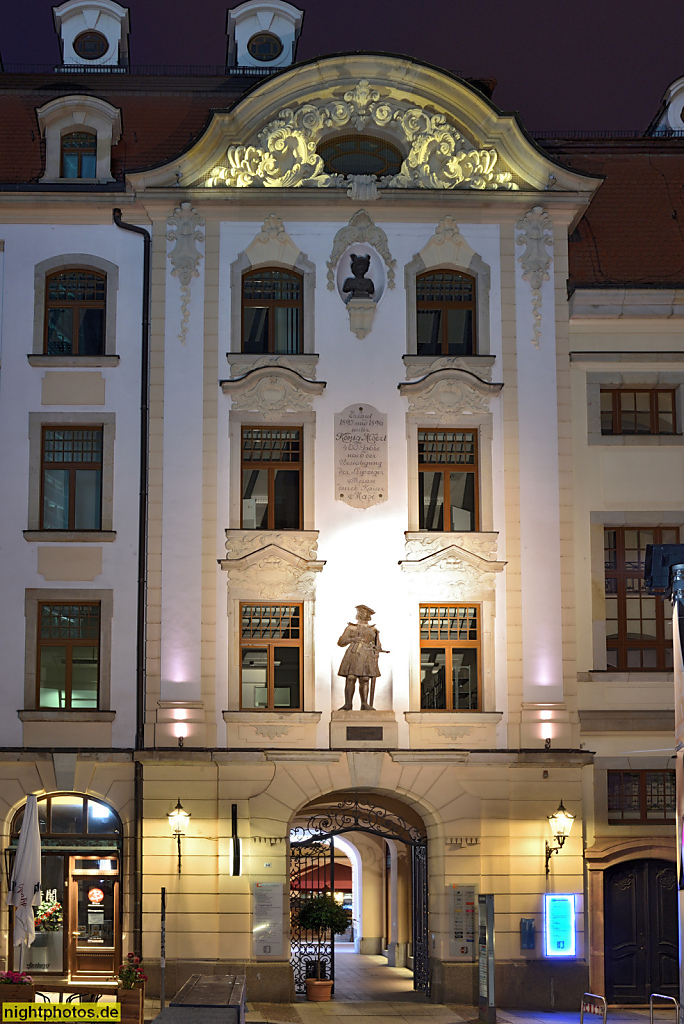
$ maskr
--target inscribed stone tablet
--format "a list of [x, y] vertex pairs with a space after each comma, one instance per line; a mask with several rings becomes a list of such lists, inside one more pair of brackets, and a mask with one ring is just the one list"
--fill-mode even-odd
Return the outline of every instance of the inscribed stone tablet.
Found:
[[334, 448], [335, 470], [335, 498], [355, 508], [366, 508], [387, 501], [387, 415], [369, 405], [353, 404], [335, 416], [335, 439]]

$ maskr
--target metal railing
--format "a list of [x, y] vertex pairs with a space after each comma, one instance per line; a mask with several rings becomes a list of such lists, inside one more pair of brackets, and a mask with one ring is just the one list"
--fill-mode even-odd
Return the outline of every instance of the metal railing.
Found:
[[605, 997], [591, 993], [585, 992], [582, 997], [580, 1013], [580, 1024], [583, 1024], [585, 1012], [594, 1015], [602, 1015], [603, 1024], [605, 1024], [607, 1015], [607, 1005]]
[[651, 993], [649, 1000], [649, 1016], [650, 1024], [653, 1024], [653, 999], [662, 999], [673, 1003], [675, 1013], [674, 1018], [675, 1024], [678, 1024], [679, 1018], [679, 1002], [675, 997], [658, 993]]

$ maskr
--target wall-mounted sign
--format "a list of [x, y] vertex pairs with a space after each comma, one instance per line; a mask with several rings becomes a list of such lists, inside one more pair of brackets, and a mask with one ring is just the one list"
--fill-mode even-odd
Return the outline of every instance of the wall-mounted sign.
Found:
[[364, 404], [353, 404], [335, 416], [334, 453], [335, 475], [335, 498], [354, 508], [364, 509], [387, 500], [388, 471], [387, 464], [387, 414], [380, 412], [372, 406]]
[[449, 897], [450, 919], [449, 954], [451, 958], [458, 960], [474, 960], [476, 947], [476, 926], [477, 886], [470, 884], [460, 884], [456, 883], [447, 887]]
[[100, 904], [104, 899], [104, 892], [99, 888], [92, 887], [88, 892], [88, 901], [93, 904]]
[[576, 894], [545, 893], [544, 898], [544, 952], [546, 957], [576, 957]]
[[283, 956], [283, 883], [254, 883], [252, 888], [253, 892], [253, 949], [254, 955], [270, 955]]

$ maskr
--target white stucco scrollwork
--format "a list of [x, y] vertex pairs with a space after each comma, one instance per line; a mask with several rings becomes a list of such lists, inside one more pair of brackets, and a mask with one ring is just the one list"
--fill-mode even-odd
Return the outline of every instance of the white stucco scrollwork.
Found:
[[408, 558], [399, 562], [401, 569], [412, 574], [411, 587], [418, 594], [429, 593], [432, 599], [467, 600], [483, 600], [492, 596], [495, 586], [496, 574], [503, 571], [506, 563], [482, 556], [452, 541], [447, 541], [444, 534], [440, 539], [442, 545], [425, 554], [416, 549], [415, 534], [412, 539], [407, 544]]
[[190, 202], [182, 202], [167, 223], [172, 230], [167, 231], [167, 240], [176, 244], [168, 254], [173, 267], [171, 274], [179, 279], [181, 290], [181, 310], [182, 314], [179, 339], [184, 345], [186, 337], [189, 319], [190, 285], [192, 278], [199, 276], [198, 264], [204, 255], [197, 249], [197, 243], [205, 240], [204, 232], [200, 230], [204, 225], [205, 221], [192, 206]]
[[[440, 369], [460, 369], [469, 373], [473, 372], [472, 368], [474, 361], [470, 361], [469, 357], [442, 356], [434, 357], [416, 357], [414, 362], [405, 361], [407, 382], [416, 378], [422, 378]], [[486, 381], [491, 381], [492, 371], [491, 364], [487, 365], [480, 359], [477, 363], [477, 376]]]
[[234, 593], [246, 597], [266, 599], [301, 598], [313, 595], [317, 575], [326, 563], [310, 557], [301, 557], [296, 552], [271, 541], [272, 533], [260, 538], [261, 546], [239, 557], [227, 557], [220, 562], [221, 567], [228, 575], [229, 586]]
[[517, 189], [510, 172], [494, 170], [499, 157], [495, 148], [478, 149], [449, 123], [445, 115], [384, 95], [364, 78], [353, 89], [347, 90], [340, 97], [322, 104], [305, 103], [297, 107], [286, 107], [256, 135], [256, 145], [230, 145], [222, 162], [212, 168], [204, 186], [211, 188], [222, 185], [232, 187], [347, 187], [353, 198], [358, 186], [343, 175], [327, 173], [316, 149], [321, 138], [332, 130], [351, 126], [362, 133], [367, 127], [386, 130], [401, 142], [407, 154], [398, 173], [377, 179], [377, 188], [486, 189]]
[[221, 381], [223, 393], [231, 396], [233, 410], [260, 412], [266, 414], [281, 414], [289, 411], [296, 412], [310, 410], [314, 396], [322, 394], [327, 382], [310, 381], [289, 367], [269, 365], [250, 370], [242, 377]]
[[532, 291], [533, 332], [532, 343], [537, 349], [540, 345], [542, 318], [542, 301], [541, 288], [543, 281], [549, 280], [549, 269], [552, 259], [545, 247], [553, 245], [553, 229], [550, 217], [540, 206], [536, 206], [531, 210], [523, 218], [515, 223], [515, 229], [521, 232], [516, 238], [516, 245], [525, 245], [525, 251], [517, 258], [523, 269], [523, 279], [529, 281]]
[[230, 559], [238, 559], [261, 549], [268, 543], [288, 550], [297, 557], [315, 561], [317, 557], [317, 549], [318, 531], [289, 531], [285, 533], [274, 531], [262, 531], [227, 529], [226, 534], [226, 557]]
[[376, 226], [369, 214], [363, 209], [356, 212], [351, 218], [348, 224], [336, 233], [330, 257], [327, 262], [327, 290], [334, 290], [335, 284], [335, 269], [343, 253], [350, 245], [364, 242], [373, 247], [384, 260], [387, 270], [387, 287], [392, 290], [395, 286], [395, 268], [396, 262], [391, 256], [388, 245], [387, 235], [380, 227]]
[[433, 371], [419, 380], [403, 382], [399, 386], [400, 393], [409, 400], [409, 411], [430, 412], [436, 414], [476, 414], [488, 412], [491, 398], [501, 390], [503, 384], [484, 381], [467, 371], [453, 368], [444, 368]]

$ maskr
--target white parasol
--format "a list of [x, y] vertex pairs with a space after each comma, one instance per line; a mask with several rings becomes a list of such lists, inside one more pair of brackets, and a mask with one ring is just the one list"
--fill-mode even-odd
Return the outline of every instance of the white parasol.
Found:
[[34, 915], [33, 907], [39, 905], [41, 900], [41, 846], [36, 795], [30, 795], [27, 799], [7, 900], [7, 904], [15, 907], [13, 944], [20, 947], [20, 970], [22, 965], [24, 948], [31, 945], [35, 938]]

